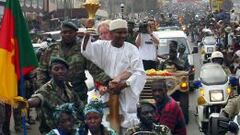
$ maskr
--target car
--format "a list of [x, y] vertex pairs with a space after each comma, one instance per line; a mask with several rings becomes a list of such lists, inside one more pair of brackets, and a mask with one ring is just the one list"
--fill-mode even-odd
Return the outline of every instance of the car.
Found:
[[177, 26], [168, 26], [166, 27], [160, 27], [159, 26], [158, 31], [168, 31], [177, 30], [181, 30], [181, 28]]
[[31, 44], [33, 45], [33, 48], [35, 52], [40, 48], [46, 48], [48, 46], [47, 42], [44, 42], [40, 43], [35, 43]]
[[56, 41], [60, 41], [61, 39], [61, 34], [60, 36], [61, 31], [59, 30], [55, 31], [44, 32], [42, 35], [44, 36], [42, 37], [51, 38]]
[[198, 48], [197, 46], [192, 48], [189, 43], [187, 35], [181, 30], [174, 30], [170, 31], [157, 31], [153, 33], [159, 38], [159, 41], [160, 43], [158, 47], [157, 53], [159, 56], [164, 55], [168, 55], [169, 53], [169, 43], [171, 40], [175, 40], [179, 45], [181, 44], [185, 46], [186, 48], [185, 52], [188, 56], [188, 60], [191, 66], [192, 64], [193, 66], [193, 54], [197, 53], [198, 52]]

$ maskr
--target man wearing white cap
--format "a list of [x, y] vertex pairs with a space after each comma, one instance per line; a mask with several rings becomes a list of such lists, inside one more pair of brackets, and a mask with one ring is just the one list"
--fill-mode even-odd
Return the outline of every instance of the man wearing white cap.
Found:
[[[121, 19], [117, 19], [110, 22], [109, 28], [112, 39], [109, 41], [103, 41], [101, 40], [91, 43], [89, 39], [89, 34], [86, 35], [83, 41], [82, 49], [82, 53], [85, 57], [89, 59], [105, 71], [110, 77], [115, 78], [121, 74], [122, 72], [127, 71], [130, 73], [126, 80], [117, 80], [115, 79], [109, 83], [109, 91], [115, 93], [119, 93], [120, 109], [120, 113], [123, 115], [124, 119], [121, 123], [122, 130], [132, 126], [138, 123], [138, 120], [136, 114], [136, 105], [138, 102], [139, 96], [144, 86], [146, 79], [145, 73], [143, 67], [142, 61], [140, 57], [139, 52], [136, 46], [132, 45], [131, 43], [125, 42], [128, 32], [127, 22]], [[104, 94], [106, 97], [109, 93]]]

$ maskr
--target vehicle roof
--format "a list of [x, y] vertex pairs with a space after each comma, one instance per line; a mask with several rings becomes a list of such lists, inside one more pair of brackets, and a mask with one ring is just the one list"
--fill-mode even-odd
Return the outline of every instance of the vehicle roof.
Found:
[[186, 34], [182, 31], [180, 30], [172, 30], [170, 31], [159, 31], [153, 32], [160, 38], [165, 38], [178, 37], [182, 37], [187, 38]]

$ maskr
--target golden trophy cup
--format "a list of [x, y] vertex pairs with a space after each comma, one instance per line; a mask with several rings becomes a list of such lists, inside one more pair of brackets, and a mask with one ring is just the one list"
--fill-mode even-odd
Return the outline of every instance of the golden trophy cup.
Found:
[[86, 0], [86, 1], [83, 5], [86, 9], [88, 13], [88, 18], [90, 22], [87, 23], [93, 23], [89, 25], [91, 26], [92, 24], [92, 27], [88, 27], [87, 30], [88, 31], [91, 33], [93, 34], [91, 35], [96, 35], [96, 31], [94, 27], [93, 29], [94, 24], [94, 20], [96, 15], [96, 13], [100, 6], [100, 4], [99, 0]]
[[86, 1], [83, 5], [86, 9], [88, 12], [88, 18], [91, 19], [95, 19], [95, 17], [96, 13], [100, 6], [100, 4], [99, 0], [86, 0]]

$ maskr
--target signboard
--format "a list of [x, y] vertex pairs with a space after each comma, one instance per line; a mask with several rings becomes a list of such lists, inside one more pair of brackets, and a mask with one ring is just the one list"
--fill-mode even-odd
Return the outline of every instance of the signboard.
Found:
[[225, 0], [211, 0], [210, 3], [211, 1], [211, 6], [213, 11], [217, 11], [215, 10], [220, 11], [221, 7], [222, 8], [224, 1]]

